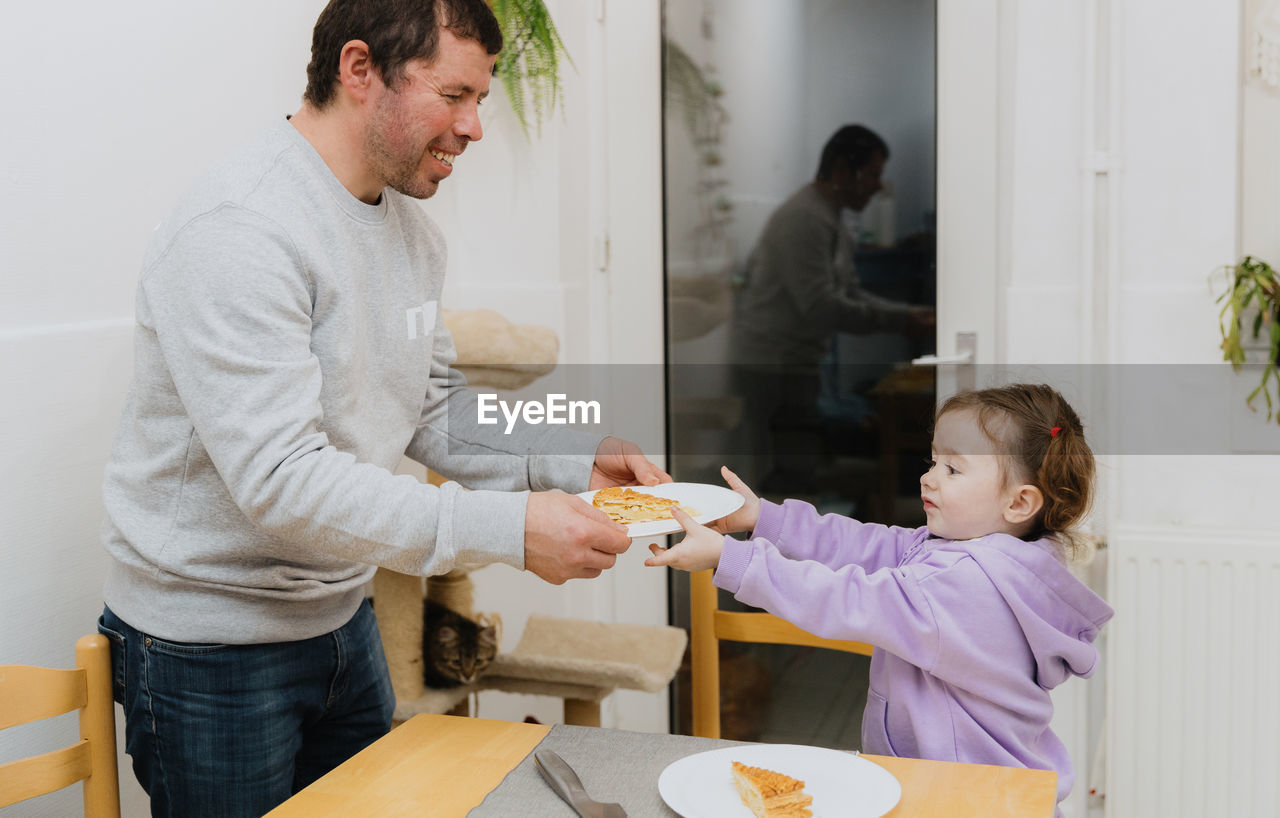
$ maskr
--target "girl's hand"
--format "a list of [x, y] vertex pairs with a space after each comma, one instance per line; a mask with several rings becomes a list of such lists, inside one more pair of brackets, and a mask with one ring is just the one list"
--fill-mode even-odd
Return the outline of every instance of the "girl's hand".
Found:
[[668, 549], [664, 549], [656, 543], [649, 546], [653, 556], [645, 560], [645, 566], [668, 566], [686, 571], [694, 571], [717, 568], [723, 548], [724, 536], [709, 528], [696, 522], [678, 507], [672, 509], [674, 517], [686, 531], [686, 536], [680, 543]]
[[760, 512], [761, 501], [743, 481], [727, 467], [722, 466], [722, 475], [731, 489], [745, 498], [744, 505], [731, 514], [711, 523], [711, 528], [723, 534], [752, 531], [757, 524]]

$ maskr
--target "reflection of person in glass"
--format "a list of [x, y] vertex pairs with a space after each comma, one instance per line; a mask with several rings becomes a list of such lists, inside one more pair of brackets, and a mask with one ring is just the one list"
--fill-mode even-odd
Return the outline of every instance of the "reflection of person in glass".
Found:
[[820, 364], [835, 333], [903, 332], [914, 337], [931, 333], [935, 322], [933, 308], [892, 301], [863, 290], [854, 267], [854, 239], [841, 220], [842, 209], [861, 211], [881, 187], [881, 175], [889, 156], [888, 146], [878, 135], [862, 125], [846, 125], [837, 130], [825, 144], [815, 179], [798, 190], [771, 214], [747, 262], [745, 281], [736, 303], [732, 336], [738, 386], [747, 407], [746, 423], [752, 436], [745, 454], [773, 456], [775, 469], [812, 476], [812, 452], [800, 452], [778, 439], [779, 428], [802, 429], [816, 422]]

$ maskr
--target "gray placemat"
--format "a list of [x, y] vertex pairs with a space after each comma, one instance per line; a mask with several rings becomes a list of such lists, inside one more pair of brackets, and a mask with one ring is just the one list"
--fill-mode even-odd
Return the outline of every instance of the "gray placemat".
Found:
[[[598, 801], [620, 803], [631, 818], [674, 818], [678, 815], [663, 802], [657, 786], [659, 776], [670, 763], [695, 753], [744, 744], [744, 742], [673, 735], [643, 733], [556, 724], [535, 749], [553, 749], [577, 772], [589, 794]], [[576, 812], [559, 798], [537, 772], [531, 751], [479, 805], [468, 813], [469, 818], [544, 818], [575, 818]]]

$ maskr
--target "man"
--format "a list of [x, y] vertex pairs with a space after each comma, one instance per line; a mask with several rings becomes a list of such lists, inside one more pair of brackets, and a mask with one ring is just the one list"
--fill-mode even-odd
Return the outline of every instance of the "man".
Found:
[[[476, 424], [475, 399], [450, 365], [455, 356], [450, 334], [436, 321], [445, 265], [444, 238], [412, 199], [431, 197], [470, 143], [482, 137], [477, 107], [487, 94], [502, 35], [484, 0], [333, 0], [317, 20], [303, 106], [207, 175], [156, 230], [144, 261], [136, 302], [135, 375], [106, 472], [104, 541], [110, 557], [101, 630], [112, 639], [116, 694], [125, 708], [128, 752], [156, 816], [259, 816], [388, 731], [394, 703], [382, 648], [364, 590], [377, 565], [421, 575], [500, 561], [532, 572], [551, 583], [600, 575], [630, 543], [624, 529], [570, 493], [608, 485], [671, 480], [628, 442], [563, 431], [524, 435], [517, 446]], [[431, 487], [391, 472], [405, 454], [460, 482]]]
[[837, 332], [861, 334], [891, 330], [917, 336], [932, 333], [936, 316], [932, 308], [890, 301], [861, 289], [854, 265], [854, 241], [840, 219], [843, 208], [861, 212], [879, 189], [890, 149], [881, 137], [862, 125], [844, 125], [825, 144], [814, 180], [804, 185], [771, 214], [747, 262], [744, 284], [737, 297], [732, 328], [735, 382], [745, 406], [743, 455], [767, 461], [746, 472], [766, 490], [779, 483], [794, 489], [814, 481], [815, 458], [823, 447], [816, 407], [820, 389], [819, 366]]

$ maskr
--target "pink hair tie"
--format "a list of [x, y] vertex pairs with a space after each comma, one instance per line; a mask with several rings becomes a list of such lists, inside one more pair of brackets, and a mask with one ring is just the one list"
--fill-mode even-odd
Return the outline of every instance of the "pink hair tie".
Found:
[[1052, 427], [1050, 434], [1051, 434], [1051, 438], [1056, 438], [1060, 431], [1061, 431], [1062, 427], [1058, 426], [1054, 426], [1056, 427]]

